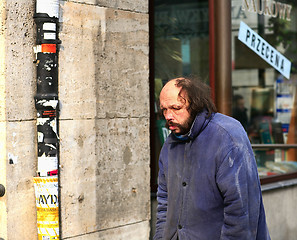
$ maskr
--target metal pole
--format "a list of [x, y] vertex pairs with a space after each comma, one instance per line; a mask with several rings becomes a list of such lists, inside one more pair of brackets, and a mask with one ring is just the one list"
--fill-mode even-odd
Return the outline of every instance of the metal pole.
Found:
[[[37, 92], [35, 96], [35, 105], [37, 112], [37, 124], [38, 146], [38, 175], [43, 177], [57, 174], [58, 166], [58, 128], [57, 124], [58, 110], [58, 62], [57, 45], [60, 41], [58, 39], [58, 12], [53, 16], [54, 7], [59, 4], [57, 0], [51, 1], [37, 0], [36, 5], [36, 12], [34, 16], [34, 19], [37, 26], [37, 34], [35, 51], [36, 55], [37, 77]], [[46, 12], [38, 12], [40, 11], [48, 11]]]
[[37, 111], [38, 168], [37, 171], [38, 176], [34, 180], [37, 210], [38, 235], [38, 239], [59, 239], [59, 222], [59, 201], [58, 172], [59, 160], [58, 113], [58, 108], [59, 104], [58, 95], [58, 48], [57, 46], [60, 42], [58, 38], [59, 2], [59, 0], [36, 0], [36, 10], [34, 15], [34, 19], [37, 28], [36, 45], [34, 49], [36, 56], [35, 62], [37, 69], [37, 91], [35, 97], [35, 107]]
[[216, 98], [215, 85], [216, 87], [215, 81], [216, 77], [215, 70], [215, 62], [216, 64], [215, 57], [216, 50], [215, 47], [215, 43], [216, 39], [215, 34], [215, 23], [216, 25], [215, 16], [215, 11], [214, 13], [215, 7], [215, 0], [210, 0], [208, 1], [209, 5], [209, 84], [211, 88], [211, 92], [213, 101], [216, 103]]
[[219, 112], [229, 115], [231, 115], [232, 101], [232, 77], [231, 70], [232, 72], [231, 57], [231, 0], [215, 0], [214, 8], [216, 18], [215, 21], [215, 36], [216, 40], [215, 49], [215, 68], [216, 86], [215, 84], [216, 92], [216, 104]]

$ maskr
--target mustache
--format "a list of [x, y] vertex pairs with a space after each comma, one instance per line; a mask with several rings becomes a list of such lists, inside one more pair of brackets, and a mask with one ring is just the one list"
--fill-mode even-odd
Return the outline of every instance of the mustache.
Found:
[[181, 125], [177, 123], [173, 123], [172, 121], [166, 121], [165, 127], [168, 128], [171, 126], [177, 127], [181, 127]]

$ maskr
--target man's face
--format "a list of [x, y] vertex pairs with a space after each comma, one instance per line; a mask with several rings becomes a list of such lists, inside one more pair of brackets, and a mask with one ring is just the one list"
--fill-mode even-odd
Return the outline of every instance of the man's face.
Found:
[[165, 118], [167, 123], [167, 127], [175, 134], [185, 134], [189, 131], [192, 124], [193, 120], [190, 113], [189, 114], [188, 108], [189, 104], [184, 93], [181, 93], [181, 96], [178, 96], [181, 88], [175, 87], [175, 81], [171, 81], [165, 85], [160, 94], [160, 107]]

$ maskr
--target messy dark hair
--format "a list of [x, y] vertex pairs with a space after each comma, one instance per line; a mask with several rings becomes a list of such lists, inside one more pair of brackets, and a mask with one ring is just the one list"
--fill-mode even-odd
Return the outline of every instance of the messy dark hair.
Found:
[[180, 93], [185, 93], [185, 95], [184, 95], [187, 99], [189, 103], [188, 111], [189, 111], [192, 116], [195, 116], [200, 113], [204, 110], [208, 110], [208, 118], [213, 112], [217, 112], [215, 105], [212, 100], [211, 95], [210, 87], [206, 84], [196, 77], [190, 76], [192, 77], [185, 77], [174, 79], [172, 79], [176, 81], [176, 87], [180, 87], [181, 89], [179, 93], [179, 97], [182, 97]]

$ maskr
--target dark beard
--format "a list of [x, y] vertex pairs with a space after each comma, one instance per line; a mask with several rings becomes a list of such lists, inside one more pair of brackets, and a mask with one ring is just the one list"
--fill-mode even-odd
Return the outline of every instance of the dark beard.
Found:
[[180, 131], [178, 134], [179, 135], [183, 135], [189, 132], [189, 131], [191, 127], [195, 117], [194, 116], [190, 116], [190, 118], [183, 124], [173, 123], [169, 123], [171, 122], [166, 121], [166, 125], [165, 125], [168, 130], [170, 125], [178, 127]]

